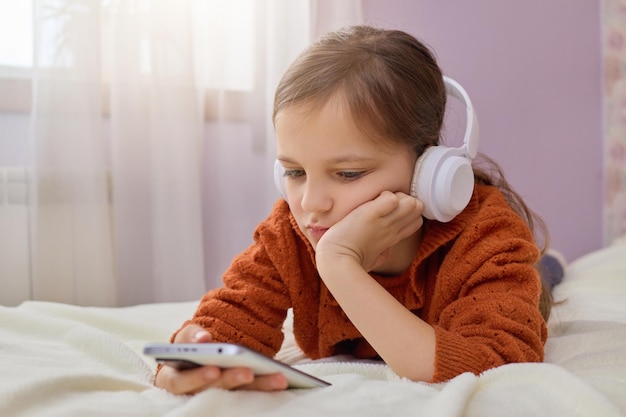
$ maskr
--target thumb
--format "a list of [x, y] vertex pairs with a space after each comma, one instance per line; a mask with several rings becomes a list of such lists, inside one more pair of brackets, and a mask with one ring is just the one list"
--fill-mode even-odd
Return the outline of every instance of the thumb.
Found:
[[183, 327], [178, 333], [175, 337], [174, 343], [205, 343], [210, 342], [212, 338], [210, 333], [200, 326], [195, 324], [190, 324]]

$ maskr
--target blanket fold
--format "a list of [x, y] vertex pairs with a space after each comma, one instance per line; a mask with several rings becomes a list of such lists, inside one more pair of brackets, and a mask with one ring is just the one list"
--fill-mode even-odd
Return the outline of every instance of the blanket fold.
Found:
[[623, 353], [626, 349], [626, 323], [608, 322], [565, 322], [552, 326], [552, 335], [547, 346], [547, 359], [554, 363], [508, 365], [493, 369], [479, 376], [467, 373], [441, 384], [416, 383], [399, 377], [383, 364], [340, 357], [319, 361], [306, 361], [297, 354], [297, 348], [287, 337], [282, 356], [291, 359], [300, 369], [332, 382], [327, 388], [269, 393], [210, 390], [191, 397], [173, 395], [153, 386], [154, 362], [140, 354], [144, 342], [167, 341], [171, 331], [194, 311], [196, 303], [176, 303], [113, 309], [79, 307], [52, 303], [30, 302], [17, 307], [0, 309], [0, 365], [3, 372], [0, 378], [0, 415], [18, 417], [95, 415], [104, 416], [229, 416], [359, 416], [412, 415], [449, 417], [462, 416], [586, 416], [590, 415], [623, 416], [626, 400], [619, 398], [626, 390], [626, 361]]

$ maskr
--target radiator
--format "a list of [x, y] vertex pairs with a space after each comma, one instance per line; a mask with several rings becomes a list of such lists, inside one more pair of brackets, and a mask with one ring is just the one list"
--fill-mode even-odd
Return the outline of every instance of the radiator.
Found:
[[13, 167], [9, 168], [0, 168], [0, 205], [17, 206], [26, 206], [28, 203], [28, 184], [30, 175], [30, 171], [28, 168], [18, 167]]
[[31, 298], [29, 231], [29, 186], [30, 170], [22, 167], [0, 168], [0, 305], [14, 305]]

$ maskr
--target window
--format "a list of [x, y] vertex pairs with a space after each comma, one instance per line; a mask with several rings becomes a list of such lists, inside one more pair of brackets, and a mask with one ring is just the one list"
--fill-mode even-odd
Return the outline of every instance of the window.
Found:
[[[202, 75], [201, 85], [206, 87], [207, 99], [218, 94], [234, 106], [234, 113], [239, 112], [241, 97], [254, 90], [255, 55], [259, 50], [255, 45], [258, 19], [255, 0], [196, 0], [193, 9], [193, 18], [198, 20], [193, 33], [195, 46], [201, 52], [197, 58], [201, 69], [198, 73]], [[13, 111], [28, 112], [31, 107], [31, 70], [35, 61], [33, 2], [29, 0], [0, 0], [0, 111]], [[118, 4], [109, 0], [100, 0], [101, 10], [100, 23], [101, 39], [108, 39], [112, 25], [110, 19]], [[141, 73], [151, 74], [153, 44], [156, 35], [148, 33], [141, 46]], [[57, 36], [59, 29], [64, 23], [62, 9], [67, 2], [57, 2], [61, 11], [56, 21], [42, 25], [42, 36]], [[102, 82], [105, 87], [108, 83], [108, 52], [104, 43], [102, 49]], [[54, 58], [57, 63], [72, 66], [72, 56], [60, 54]], [[135, 6], [149, 10], [156, 6], [149, 1], [138, 1]], [[39, 55], [39, 66], [51, 66], [51, 57]], [[217, 117], [207, 107], [207, 119]]]
[[32, 66], [33, 58], [33, 43], [32, 6], [31, 1], [0, 0], [0, 66], [16, 69], [23, 68], [28, 68]]

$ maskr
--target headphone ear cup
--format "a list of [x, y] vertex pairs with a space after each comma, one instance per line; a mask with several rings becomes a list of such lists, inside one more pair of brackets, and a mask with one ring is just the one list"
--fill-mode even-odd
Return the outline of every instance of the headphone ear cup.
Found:
[[285, 170], [279, 160], [275, 160], [274, 167], [274, 181], [276, 188], [280, 194], [282, 198], [286, 200], [285, 178], [284, 174]]
[[462, 154], [462, 150], [440, 146], [431, 146], [417, 160], [411, 185], [411, 195], [422, 201], [424, 205], [424, 217], [442, 222], [449, 222], [466, 207], [472, 195], [474, 186], [474, 178], [470, 160]]

